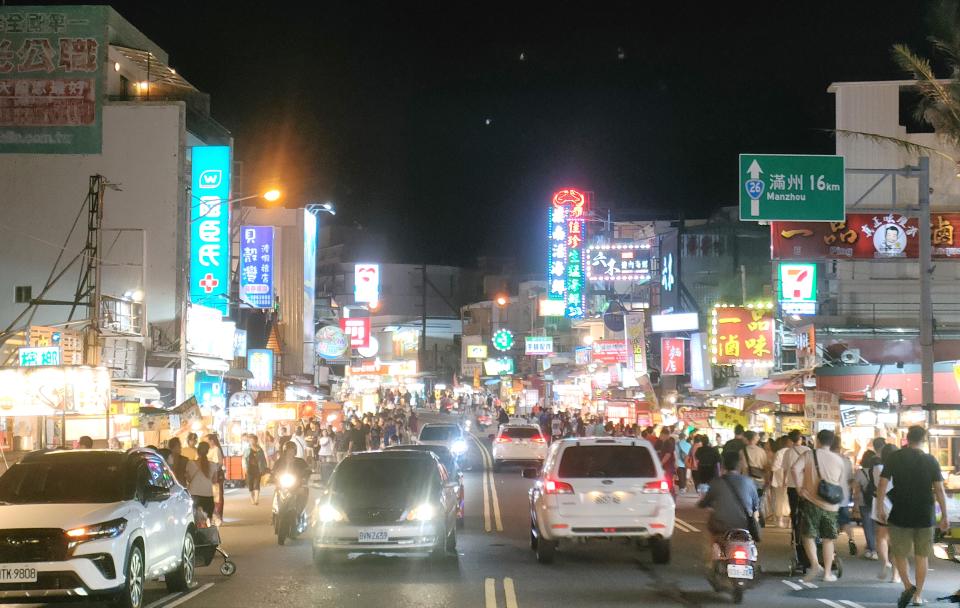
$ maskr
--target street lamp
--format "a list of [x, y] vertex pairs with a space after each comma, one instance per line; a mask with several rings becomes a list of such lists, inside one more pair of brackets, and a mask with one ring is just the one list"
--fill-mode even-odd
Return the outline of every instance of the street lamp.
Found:
[[495, 300], [497, 305], [501, 307], [502, 307], [506, 306], [509, 300], [508, 299], [505, 295], [498, 295]]
[[305, 206], [307, 211], [316, 215], [320, 213], [328, 213], [334, 217], [336, 214], [336, 210], [334, 205], [330, 201], [322, 203], [310, 203]]

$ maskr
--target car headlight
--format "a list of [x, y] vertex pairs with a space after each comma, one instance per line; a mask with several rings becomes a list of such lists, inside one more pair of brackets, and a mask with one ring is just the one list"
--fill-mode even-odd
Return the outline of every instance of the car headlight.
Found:
[[278, 481], [279, 486], [284, 489], [289, 489], [295, 486], [297, 482], [297, 477], [290, 473], [284, 473], [279, 476]]
[[117, 537], [123, 533], [127, 524], [127, 520], [123, 518], [113, 520], [94, 525], [76, 528], [65, 531], [66, 535], [72, 544]]
[[320, 505], [317, 512], [317, 520], [321, 523], [331, 523], [340, 522], [345, 520], [345, 516], [341, 511], [334, 507], [329, 503], [325, 503]]
[[459, 455], [466, 453], [468, 448], [466, 441], [462, 440], [457, 440], [452, 443], [451, 448], [450, 447], [452, 453]]
[[409, 511], [406, 518], [409, 521], [419, 521], [423, 522], [433, 520], [436, 514], [436, 510], [432, 504], [424, 503]]

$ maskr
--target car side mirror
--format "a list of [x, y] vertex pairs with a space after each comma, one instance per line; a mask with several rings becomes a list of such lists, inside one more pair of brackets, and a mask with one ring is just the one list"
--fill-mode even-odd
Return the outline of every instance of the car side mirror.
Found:
[[540, 474], [540, 468], [524, 468], [522, 472], [523, 478], [528, 479], [535, 479], [539, 478]]
[[147, 485], [145, 489], [144, 496], [145, 502], [161, 502], [170, 498], [170, 493], [169, 489], [160, 486], [152, 485]]

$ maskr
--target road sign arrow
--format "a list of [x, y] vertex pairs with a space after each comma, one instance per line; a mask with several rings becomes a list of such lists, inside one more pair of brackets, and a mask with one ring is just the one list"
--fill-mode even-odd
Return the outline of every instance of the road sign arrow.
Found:
[[748, 169], [748, 172], [751, 178], [751, 179], [755, 180], [759, 179], [761, 173], [763, 172], [758, 163], [756, 159], [754, 159]]

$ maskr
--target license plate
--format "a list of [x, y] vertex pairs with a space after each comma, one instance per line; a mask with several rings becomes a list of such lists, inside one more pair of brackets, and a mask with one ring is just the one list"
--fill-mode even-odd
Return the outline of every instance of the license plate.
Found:
[[358, 542], [363, 543], [369, 543], [384, 542], [388, 541], [388, 531], [384, 530], [361, 530], [358, 535]]
[[593, 497], [593, 502], [596, 504], [620, 504], [621, 500], [619, 496], [614, 495], [610, 494], [595, 494]]
[[36, 568], [25, 565], [17, 564], [10, 564], [8, 565], [0, 566], [0, 583], [30, 583], [37, 582], [37, 572]]
[[727, 564], [727, 575], [729, 578], [744, 579], [753, 579], [754, 575], [752, 566], [743, 565]]

